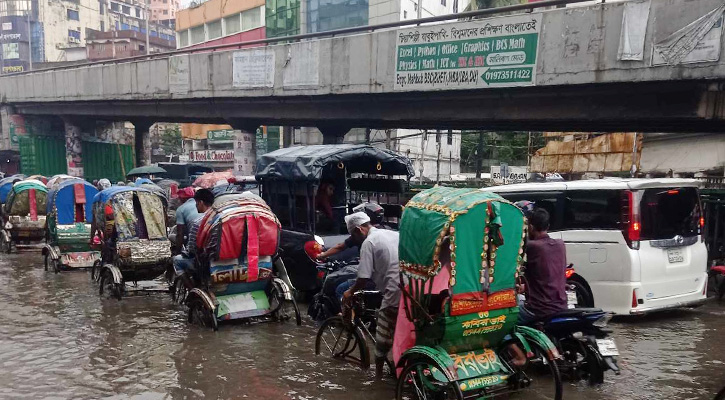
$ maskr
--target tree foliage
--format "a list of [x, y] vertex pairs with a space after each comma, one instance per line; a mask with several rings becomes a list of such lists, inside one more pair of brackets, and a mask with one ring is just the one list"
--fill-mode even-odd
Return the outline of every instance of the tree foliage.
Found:
[[[480, 157], [483, 160], [482, 167], [483, 172], [488, 172], [490, 165], [498, 165], [502, 162], [512, 165], [527, 165], [529, 154], [534, 152], [545, 145], [542, 133], [516, 132], [483, 132], [483, 151]], [[480, 136], [478, 131], [463, 131], [461, 141], [461, 169], [465, 172], [474, 172], [476, 168], [477, 151]], [[531, 145], [529, 148], [529, 133], [531, 136]]]
[[183, 148], [182, 143], [182, 139], [180, 127], [178, 125], [174, 127], [168, 127], [161, 133], [160, 138], [160, 146], [166, 155], [175, 154], [181, 154]]

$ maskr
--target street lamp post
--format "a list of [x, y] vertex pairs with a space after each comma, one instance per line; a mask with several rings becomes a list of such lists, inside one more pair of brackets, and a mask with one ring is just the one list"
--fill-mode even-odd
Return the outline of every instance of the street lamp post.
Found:
[[32, 33], [30, 16], [31, 12], [32, 11], [28, 10], [26, 12], [28, 29], [27, 27], [28, 33], [29, 55], [29, 70], [33, 70], [33, 63], [32, 56], [33, 58], [32, 47]]
[[150, 8], [149, 1], [151, 0], [145, 0], [144, 2], [146, 10], [145, 15], [146, 40], [146, 55], [150, 55], [150, 39], [149, 22], [149, 18]]

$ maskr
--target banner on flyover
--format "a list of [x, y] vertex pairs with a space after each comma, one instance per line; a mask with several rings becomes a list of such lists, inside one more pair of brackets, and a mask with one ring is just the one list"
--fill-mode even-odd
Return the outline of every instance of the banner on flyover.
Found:
[[459, 22], [402, 29], [397, 31], [395, 90], [442, 90], [496, 87], [529, 86], [535, 84], [536, 64], [541, 26], [541, 14], [527, 14], [469, 22]]

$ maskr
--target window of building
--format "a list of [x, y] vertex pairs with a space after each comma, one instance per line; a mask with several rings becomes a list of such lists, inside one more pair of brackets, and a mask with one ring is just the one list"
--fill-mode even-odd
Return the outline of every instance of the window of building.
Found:
[[135, 11], [136, 17], [140, 18], [141, 16], [141, 10], [140, 8], [136, 8]]
[[105, 31], [105, 25], [104, 21], [100, 21], [100, 31], [103, 32]]
[[406, 19], [407, 19], [407, 10], [404, 10], [403, 13], [403, 18]]
[[192, 45], [195, 44], [201, 43], [205, 40], [204, 27], [203, 25], [195, 27], [194, 27], [190, 29], [190, 41]]
[[119, 11], [120, 9], [120, 5], [117, 3], [112, 2], [110, 3], [111, 7], [111, 10], [114, 11]]
[[241, 31], [241, 25], [240, 14], [237, 14], [223, 18], [224, 22], [225, 32], [226, 35], [230, 35]]
[[79, 10], [67, 9], [67, 18], [68, 20], [72, 20], [79, 21]]
[[261, 13], [261, 7], [257, 7], [252, 9], [241, 12], [242, 18], [242, 30], [248, 30], [257, 28], [262, 26]]
[[188, 46], [188, 30], [184, 30], [177, 33], [178, 40], [178, 44], [180, 48]]
[[104, 15], [105, 4], [104, 0], [99, 0], [99, 14]]
[[446, 6], [446, 0], [441, 0], [441, 4], [442, 6]]
[[168, 10], [163, 10], [163, 15], [168, 15]]
[[131, 11], [130, 6], [128, 6], [122, 5], [122, 13], [129, 15], [131, 14]]
[[122, 23], [121, 24], [121, 29], [119, 30], [130, 30], [130, 26], [128, 24]]
[[157, 31], [153, 30], [150, 31], [150, 36], [153, 37], [159, 37], [159, 35]]
[[80, 40], [81, 36], [81, 34], [79, 30], [68, 30], [68, 36], [69, 38], [73, 38], [79, 40]]
[[207, 30], [208, 40], [210, 40], [218, 38], [222, 36], [222, 24], [221, 20], [216, 20], [218, 21], [214, 21], [207, 24]]

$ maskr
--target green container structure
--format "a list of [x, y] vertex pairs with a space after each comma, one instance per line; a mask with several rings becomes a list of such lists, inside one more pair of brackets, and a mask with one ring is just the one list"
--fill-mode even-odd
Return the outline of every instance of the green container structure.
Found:
[[133, 146], [114, 143], [108, 143], [88, 141], [83, 141], [82, 147], [84, 174], [85, 179], [90, 182], [99, 179], [106, 178], [115, 183], [119, 181], [127, 181], [126, 173], [135, 167], [135, 158]]
[[65, 142], [64, 138], [51, 136], [19, 136], [20, 165], [22, 173], [29, 176], [39, 174], [45, 176], [52, 176], [57, 174], [66, 173]]

